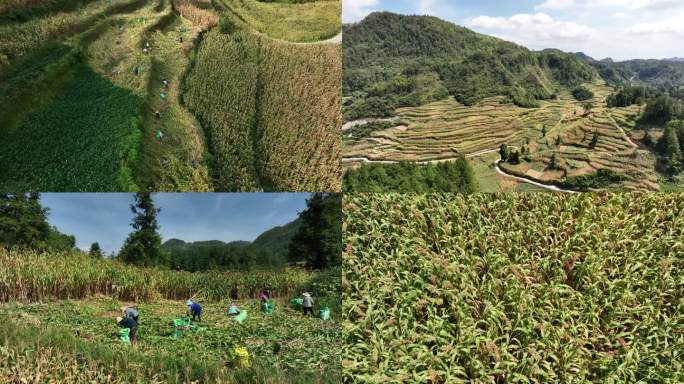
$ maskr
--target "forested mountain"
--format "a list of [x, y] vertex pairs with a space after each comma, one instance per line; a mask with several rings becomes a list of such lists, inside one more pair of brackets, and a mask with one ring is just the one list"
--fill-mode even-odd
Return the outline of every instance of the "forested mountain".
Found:
[[290, 243], [301, 225], [301, 219], [298, 218], [290, 223], [267, 230], [256, 238], [253, 242], [245, 241], [238, 241], [226, 242], [215, 240], [188, 242], [178, 239], [170, 239], [163, 243], [162, 247], [168, 256], [169, 265], [174, 268], [194, 271], [212, 269], [237, 269], [270, 268], [282, 267], [288, 260], [288, 251]]
[[360, 23], [344, 26], [343, 57], [344, 72], [343, 91], [346, 98], [345, 119], [351, 120], [359, 118], [391, 115], [396, 107], [420, 105], [452, 95], [460, 102], [469, 105], [489, 96], [506, 95], [518, 105], [530, 107], [536, 105], [536, 100], [553, 98], [560, 87], [573, 87], [596, 78], [596, 71], [574, 55], [555, 50], [533, 52], [521, 46], [497, 38], [476, 33], [470, 30], [430, 16], [406, 16], [385, 12], [371, 14]]
[[297, 218], [296, 220], [282, 226], [275, 227], [266, 231], [257, 237], [253, 242], [254, 245], [270, 250], [274, 252], [287, 253], [288, 246], [295, 235], [301, 226], [301, 219]]
[[667, 91], [673, 88], [678, 88], [684, 85], [684, 59], [678, 58], [674, 58], [661, 60], [649, 59], [639, 59], [617, 62], [610, 59], [596, 60], [579, 51], [575, 56], [583, 60], [593, 66], [599, 72], [600, 76], [610, 84], [615, 85], [630, 85], [646, 86], [658, 89], [658, 90]]

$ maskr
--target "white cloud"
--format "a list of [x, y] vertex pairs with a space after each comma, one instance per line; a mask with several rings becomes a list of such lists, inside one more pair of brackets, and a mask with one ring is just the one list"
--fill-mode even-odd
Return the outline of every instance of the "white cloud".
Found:
[[638, 24], [628, 29], [628, 33], [631, 35], [635, 35], [639, 36], [650, 35], [675, 34], [679, 34], [684, 33], [684, 27], [679, 23], [675, 24], [665, 22], [667, 23], [644, 23]]
[[377, 10], [373, 7], [375, 7], [379, 4], [379, 0], [343, 0], [343, 12], [342, 18], [345, 23], [358, 21], [362, 19], [369, 14]]
[[631, 11], [637, 11], [641, 10], [654, 11], [664, 10], [682, 6], [682, 2], [679, 0], [585, 0], [588, 7], [619, 7]]
[[517, 14], [507, 18], [501, 17], [479, 16], [469, 20], [466, 24], [470, 27], [483, 29], [505, 31], [502, 35], [507, 36], [508, 39], [527, 45], [537, 46], [541, 43], [557, 40], [576, 39], [584, 39], [592, 35], [593, 29], [587, 26], [573, 22], [559, 21], [544, 13], [536, 13], [534, 14]]
[[567, 9], [572, 8], [575, 4], [574, 0], [547, 0], [540, 4], [535, 6], [535, 10], [563, 10]]

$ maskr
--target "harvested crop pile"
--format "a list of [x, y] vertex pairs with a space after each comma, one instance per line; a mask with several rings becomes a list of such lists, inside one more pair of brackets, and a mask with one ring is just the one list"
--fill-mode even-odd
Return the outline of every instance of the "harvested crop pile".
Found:
[[572, 195], [526, 194], [437, 195], [362, 194], [345, 197], [343, 300], [344, 376], [350, 382], [514, 383], [585, 383], [676, 383], [683, 382], [684, 316], [684, 194], [594, 194]]

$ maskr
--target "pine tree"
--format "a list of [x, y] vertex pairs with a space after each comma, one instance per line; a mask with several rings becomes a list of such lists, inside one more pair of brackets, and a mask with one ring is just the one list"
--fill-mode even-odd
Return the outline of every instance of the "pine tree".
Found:
[[89, 251], [89, 255], [92, 257], [97, 258], [101, 258], [103, 255], [100, 247], [98, 242], [93, 242], [95, 243], [92, 243]]
[[668, 167], [671, 173], [676, 174], [680, 173], [682, 168], [682, 152], [677, 132], [674, 125], [668, 125], [661, 140], [663, 141], [662, 147], [668, 162]]
[[300, 259], [302, 255], [306, 261], [307, 267], [315, 269], [323, 269], [341, 264], [341, 257], [342, 247], [341, 232], [342, 218], [341, 195], [337, 193], [314, 193], [307, 201], [307, 208], [299, 216], [302, 221], [301, 227], [290, 243], [289, 251], [291, 260]]
[[159, 228], [156, 217], [160, 210], [155, 207], [150, 192], [138, 192], [135, 196], [135, 203], [130, 206], [134, 217], [131, 224], [135, 231], [129, 234], [118, 256], [124, 262], [143, 265], [154, 265], [163, 264], [165, 260], [164, 254], [161, 248], [161, 237], [158, 232]]

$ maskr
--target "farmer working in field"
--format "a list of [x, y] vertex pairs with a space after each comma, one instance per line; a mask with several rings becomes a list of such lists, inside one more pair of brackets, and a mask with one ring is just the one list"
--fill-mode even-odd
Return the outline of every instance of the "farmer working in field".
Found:
[[130, 333], [129, 335], [131, 342], [135, 342], [137, 339], [137, 322], [132, 318], [128, 317], [124, 318], [118, 316], [116, 320], [119, 327], [124, 328], [128, 328], [130, 329]]
[[267, 301], [269, 298], [268, 290], [264, 289], [261, 289], [259, 292], [258, 297], [259, 299], [262, 303]]
[[235, 302], [232, 302], [228, 308], [228, 315], [232, 317], [240, 314], [240, 311]]
[[[237, 301], [238, 299], [238, 291], [237, 286], [233, 286], [230, 293], [230, 297], [233, 301]], [[194, 166], [194, 159], [193, 161], [193, 168]]]
[[135, 308], [126, 306], [124, 306], [120, 308], [124, 315], [124, 318], [132, 318], [137, 324], [139, 320], [139, 313]]
[[189, 299], [186, 303], [188, 307], [188, 312], [189, 316], [192, 316], [192, 321], [196, 321], [195, 320], [197, 317], [198, 321], [201, 321], [202, 309], [201, 305], [198, 303], [196, 303]]
[[307, 313], [311, 313], [313, 316], [313, 309], [312, 309], [314, 301], [310, 294], [308, 292], [304, 292], [303, 295], [303, 300], [302, 304], [304, 313], [305, 316]]

